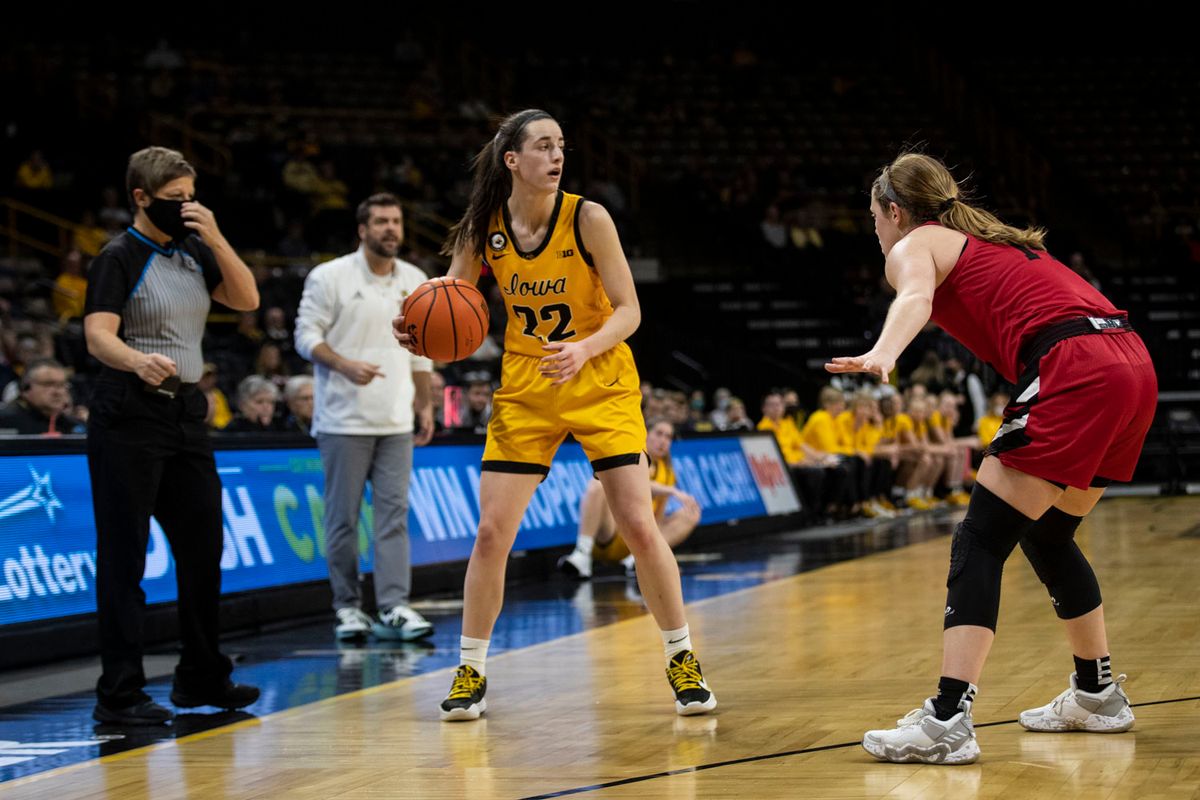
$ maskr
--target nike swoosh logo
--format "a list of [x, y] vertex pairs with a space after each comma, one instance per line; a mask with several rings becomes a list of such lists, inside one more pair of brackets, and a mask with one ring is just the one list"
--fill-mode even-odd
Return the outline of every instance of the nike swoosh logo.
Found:
[[686, 636], [675, 640], [670, 640], [669, 639], [668, 644], [673, 644], [678, 643], [683, 641], [687, 638]]
[[620, 377], [616, 378], [614, 381], [610, 383], [605, 385], [607, 389], [618, 384], [620, 380]]
[[502, 254], [496, 254], [492, 256], [493, 260], [499, 260], [507, 256], [507, 252]]

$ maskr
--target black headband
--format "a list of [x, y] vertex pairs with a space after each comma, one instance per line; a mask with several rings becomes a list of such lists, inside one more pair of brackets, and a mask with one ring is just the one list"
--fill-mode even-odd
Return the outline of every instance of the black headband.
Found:
[[531, 122], [543, 119], [552, 119], [553, 117], [548, 113], [544, 111], [537, 111], [532, 113], [517, 126], [512, 132], [510, 136], [506, 138], [508, 146], [501, 147], [502, 130], [498, 130], [494, 138], [494, 142], [496, 149], [496, 157], [503, 161], [503, 154], [508, 151], [513, 149], [513, 145], [518, 141], [522, 132]]

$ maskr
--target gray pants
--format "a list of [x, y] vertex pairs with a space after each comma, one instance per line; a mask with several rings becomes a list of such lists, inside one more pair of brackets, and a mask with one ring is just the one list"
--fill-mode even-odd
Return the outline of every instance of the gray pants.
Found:
[[335, 610], [345, 607], [361, 607], [361, 592], [359, 570], [358, 521], [366, 481], [370, 478], [373, 494], [374, 524], [374, 581], [377, 605], [380, 611], [408, 603], [411, 584], [411, 566], [407, 522], [409, 502], [408, 493], [412, 462], [413, 434], [381, 436], [328, 434], [318, 433], [317, 439], [325, 474], [325, 499], [324, 520], [327, 558]]

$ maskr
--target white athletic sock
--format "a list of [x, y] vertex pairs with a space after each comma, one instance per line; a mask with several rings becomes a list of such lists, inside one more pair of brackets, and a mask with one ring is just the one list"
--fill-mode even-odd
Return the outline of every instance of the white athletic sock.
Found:
[[590, 556], [594, 546], [594, 537], [585, 535], [578, 535], [575, 549], [580, 552]]
[[671, 630], [659, 630], [662, 638], [666, 660], [669, 666], [672, 657], [679, 652], [693, 649], [690, 637], [689, 626], [685, 624], [682, 628]]
[[490, 640], [476, 639], [461, 635], [460, 640], [460, 663], [471, 666], [483, 677], [486, 673], [485, 663]]

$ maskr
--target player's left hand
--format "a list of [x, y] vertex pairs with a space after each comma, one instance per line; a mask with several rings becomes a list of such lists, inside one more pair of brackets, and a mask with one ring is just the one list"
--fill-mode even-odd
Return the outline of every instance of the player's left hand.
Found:
[[185, 226], [196, 232], [207, 245], [212, 246], [222, 238], [212, 211], [199, 202], [185, 202], [182, 206], [182, 215]]
[[845, 357], [836, 357], [824, 365], [827, 372], [836, 373], [861, 372], [879, 375], [883, 383], [889, 383], [889, 375], [895, 366], [895, 358], [887, 355], [872, 351], [859, 356]]
[[539, 363], [539, 369], [542, 374], [552, 380], [552, 385], [562, 385], [579, 373], [585, 363], [590, 359], [591, 355], [586, 344], [582, 342], [551, 342], [543, 345], [543, 349], [549, 352]]

